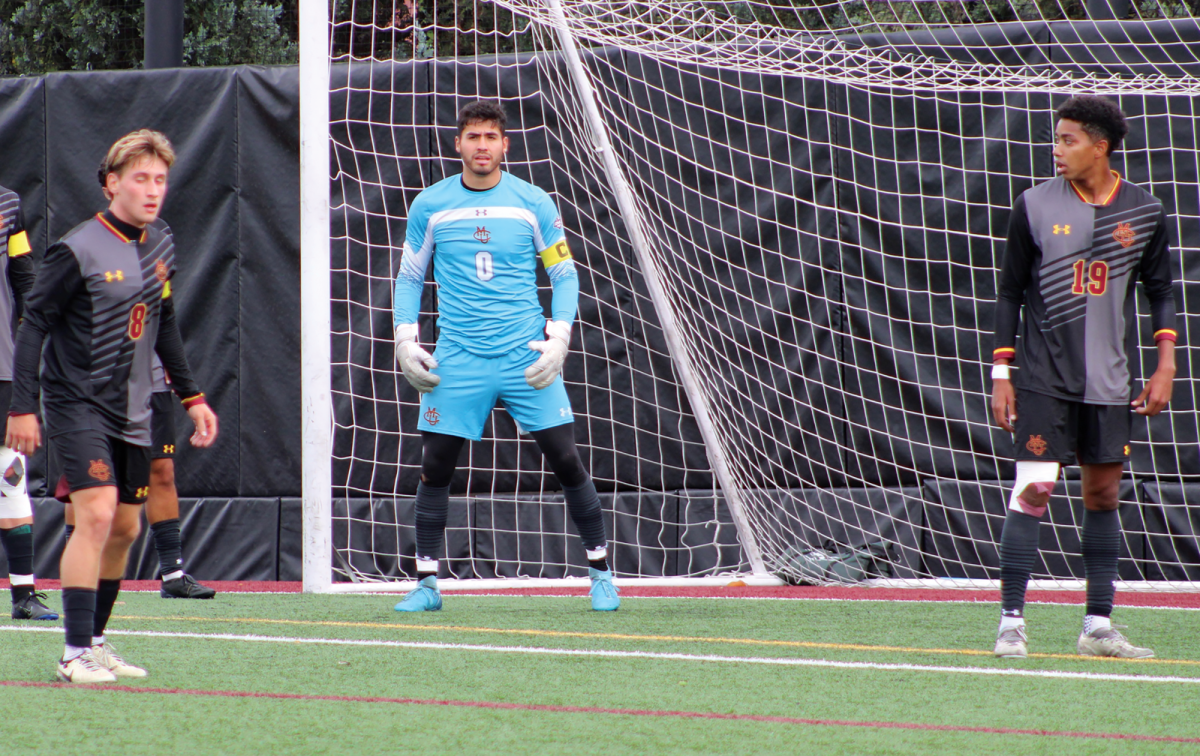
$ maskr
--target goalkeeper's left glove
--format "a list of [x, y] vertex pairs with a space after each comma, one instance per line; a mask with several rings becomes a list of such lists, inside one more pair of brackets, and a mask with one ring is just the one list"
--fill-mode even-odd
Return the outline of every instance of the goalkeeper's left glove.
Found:
[[550, 386], [559, 375], [569, 349], [571, 326], [569, 322], [547, 320], [545, 332], [547, 338], [543, 341], [530, 341], [529, 348], [542, 353], [542, 356], [525, 370], [525, 379], [530, 386], [539, 390]]

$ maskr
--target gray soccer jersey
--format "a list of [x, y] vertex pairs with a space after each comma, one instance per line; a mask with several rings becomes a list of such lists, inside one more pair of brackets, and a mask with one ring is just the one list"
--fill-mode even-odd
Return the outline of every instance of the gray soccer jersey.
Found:
[[28, 311], [19, 337], [12, 407], [15, 412], [36, 412], [36, 360], [23, 352], [41, 352], [42, 337], [49, 336], [41, 382], [44, 392], [45, 421], [50, 435], [91, 428], [140, 446], [150, 445], [151, 358], [158, 340], [160, 315], [175, 265], [172, 238], [153, 228], [147, 228], [137, 240], [128, 238], [102, 216], [97, 216], [73, 229], [48, 251], [29, 300]]
[[[994, 355], [999, 358], [1015, 358], [1015, 385], [1022, 389], [1088, 404], [1117, 405], [1130, 402], [1131, 378], [1128, 355], [1136, 344], [1135, 283], [1141, 279], [1150, 302], [1155, 339], [1176, 340], [1175, 313], [1165, 215], [1160, 201], [1141, 188], [1120, 178], [1104, 205], [1087, 203], [1066, 179], [1058, 177], [1024, 192], [1014, 204], [998, 286]], [[1019, 318], [1022, 303], [1025, 307], [1025, 319]]]
[[0, 381], [12, 381], [14, 347], [12, 325], [17, 307], [17, 299], [29, 290], [20, 291], [21, 285], [14, 276], [16, 261], [31, 268], [33, 262], [27, 258], [30, 248], [25, 230], [20, 201], [18, 195], [0, 186]]

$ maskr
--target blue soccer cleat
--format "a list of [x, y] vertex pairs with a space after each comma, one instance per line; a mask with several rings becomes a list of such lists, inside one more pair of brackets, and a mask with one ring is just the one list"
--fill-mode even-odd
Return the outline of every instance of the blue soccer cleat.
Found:
[[589, 568], [589, 574], [593, 583], [589, 592], [593, 611], [616, 611], [620, 605], [620, 600], [618, 596], [618, 589], [612, 584], [613, 576], [611, 570], [601, 572], [593, 568]]
[[437, 611], [442, 608], [442, 600], [440, 592], [437, 588], [436, 576], [430, 576], [421, 580], [417, 588], [405, 595], [401, 602], [397, 603], [394, 607], [394, 611], [407, 612]]

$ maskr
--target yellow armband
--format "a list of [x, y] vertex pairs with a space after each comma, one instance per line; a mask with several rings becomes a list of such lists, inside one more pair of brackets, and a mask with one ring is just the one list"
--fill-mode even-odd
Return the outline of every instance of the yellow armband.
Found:
[[539, 253], [544, 263], [544, 267], [548, 269], [556, 264], [573, 259], [569, 249], [565, 238]]
[[29, 253], [31, 250], [26, 231], [21, 231], [9, 237], [8, 242], [8, 255], [13, 258], [19, 257]]

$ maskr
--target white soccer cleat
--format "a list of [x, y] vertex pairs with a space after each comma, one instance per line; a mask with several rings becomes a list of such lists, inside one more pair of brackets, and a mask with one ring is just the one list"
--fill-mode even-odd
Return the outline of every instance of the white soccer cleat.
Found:
[[115, 653], [115, 649], [107, 642], [91, 647], [91, 653], [96, 662], [108, 670], [117, 678], [142, 678], [148, 675], [146, 670], [128, 663], [121, 657]]
[[1126, 658], [1150, 658], [1156, 656], [1151, 649], [1133, 646], [1117, 629], [1115, 625], [1080, 635], [1077, 645], [1079, 655], [1101, 657]]
[[1027, 638], [1024, 624], [1003, 629], [999, 631], [994, 649], [994, 656], [1004, 658], [1027, 658]]
[[89, 649], [82, 654], [68, 661], [59, 660], [56, 677], [59, 681], [70, 683], [88, 683], [115, 682], [117, 678], [108, 668], [97, 661]]

